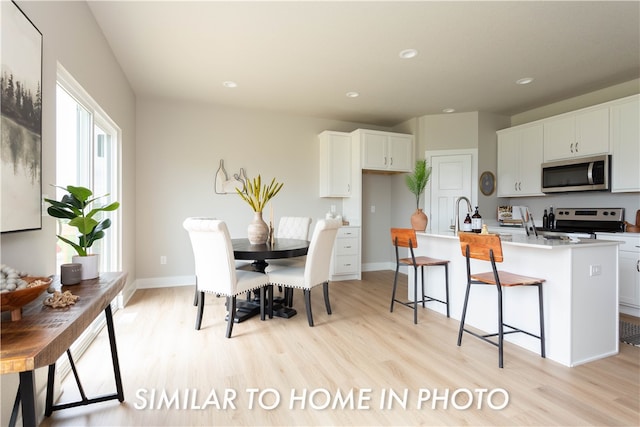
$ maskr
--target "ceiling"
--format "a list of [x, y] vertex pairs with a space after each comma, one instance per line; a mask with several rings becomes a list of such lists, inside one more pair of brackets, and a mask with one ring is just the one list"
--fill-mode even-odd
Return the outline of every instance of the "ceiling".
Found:
[[[442, 113], [446, 107], [460, 112], [484, 111], [508, 116], [640, 77], [640, 1], [578, 1], [558, 2], [548, 1], [472, 2], [450, 1], [375, 2], [349, 1], [248, 2], [242, 1], [89, 1], [89, 6], [138, 97], [183, 100], [288, 113], [384, 126], [392, 126], [414, 117]], [[401, 59], [398, 52], [411, 47], [419, 52], [414, 59]], [[515, 85], [516, 79], [533, 76], [531, 85]], [[237, 82], [235, 89], [222, 86], [225, 80]], [[344, 95], [351, 90], [361, 94], [354, 99]]]

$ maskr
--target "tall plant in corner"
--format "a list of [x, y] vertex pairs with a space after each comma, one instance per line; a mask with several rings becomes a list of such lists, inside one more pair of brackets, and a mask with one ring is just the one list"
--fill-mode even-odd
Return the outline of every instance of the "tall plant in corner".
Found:
[[95, 271], [85, 271], [86, 264], [78, 258], [88, 257], [90, 249], [95, 242], [105, 237], [105, 230], [111, 226], [111, 219], [105, 218], [100, 220], [96, 217], [98, 213], [103, 212], [114, 211], [120, 207], [119, 201], [97, 207], [92, 204], [97, 200], [108, 196], [108, 194], [92, 198], [93, 193], [89, 188], [70, 186], [65, 187], [55, 186], [68, 192], [59, 201], [51, 199], [45, 199], [50, 205], [47, 210], [50, 216], [68, 221], [68, 224], [78, 230], [78, 241], [74, 242], [57, 234], [59, 239], [73, 247], [79, 256], [74, 258], [74, 262], [83, 263], [83, 279], [89, 279], [97, 277], [97, 256], [92, 259], [90, 264], [95, 264]]
[[420, 231], [426, 230], [428, 219], [426, 215], [420, 207], [419, 208], [420, 197], [423, 193], [430, 178], [431, 172], [432, 170], [430, 166], [427, 166], [426, 160], [417, 160], [415, 166], [413, 173], [406, 175], [404, 179], [409, 190], [416, 197], [416, 211], [412, 214], [411, 221], [413, 229]]

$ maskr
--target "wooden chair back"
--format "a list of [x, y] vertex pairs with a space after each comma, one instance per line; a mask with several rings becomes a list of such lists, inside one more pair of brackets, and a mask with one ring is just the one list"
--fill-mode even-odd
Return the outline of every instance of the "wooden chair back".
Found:
[[467, 257], [467, 246], [469, 249], [469, 257], [480, 260], [491, 261], [491, 251], [495, 262], [503, 262], [503, 256], [500, 237], [496, 234], [481, 234], [465, 232], [461, 232], [459, 235], [460, 245], [463, 256]]
[[407, 228], [391, 228], [391, 236], [392, 244], [398, 247], [413, 248], [417, 248], [417, 241], [416, 234], [415, 230]]

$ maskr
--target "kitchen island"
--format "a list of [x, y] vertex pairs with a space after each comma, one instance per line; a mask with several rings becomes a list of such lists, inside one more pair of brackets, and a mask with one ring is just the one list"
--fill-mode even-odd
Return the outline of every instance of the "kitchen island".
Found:
[[[500, 270], [546, 279], [544, 286], [544, 309], [547, 358], [570, 367], [618, 354], [618, 242], [591, 239], [583, 240], [547, 240], [542, 237], [531, 237], [515, 234], [502, 237], [504, 262], [497, 265]], [[417, 232], [418, 247], [414, 254], [450, 260], [450, 317], [460, 320], [466, 286], [466, 262], [460, 248], [459, 239], [451, 233], [444, 235]], [[505, 322], [534, 333], [539, 331], [537, 287], [517, 287], [503, 290]], [[493, 286], [472, 286], [465, 325], [490, 333], [497, 331], [497, 291]], [[444, 298], [443, 269], [425, 269], [426, 294], [440, 299]], [[510, 334], [505, 336], [505, 340], [539, 354], [539, 340], [523, 334]], [[491, 263], [472, 260], [472, 272], [490, 271]], [[440, 304], [430, 304], [429, 308], [445, 314], [445, 307]], [[409, 283], [413, 282], [413, 271], [409, 270]], [[409, 289], [409, 299], [413, 300], [412, 285]], [[451, 337], [453, 343], [457, 337]]]

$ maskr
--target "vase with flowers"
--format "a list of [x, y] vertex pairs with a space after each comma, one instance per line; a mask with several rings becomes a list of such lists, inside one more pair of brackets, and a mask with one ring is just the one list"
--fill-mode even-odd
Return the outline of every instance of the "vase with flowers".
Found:
[[262, 218], [263, 211], [269, 201], [278, 194], [284, 183], [278, 183], [274, 177], [268, 185], [262, 183], [260, 174], [252, 180], [247, 178], [245, 191], [236, 187], [236, 192], [240, 195], [242, 199], [248, 203], [254, 212], [254, 217], [248, 228], [248, 239], [251, 244], [264, 244], [268, 241], [270, 234], [270, 228]]
[[413, 193], [416, 199], [416, 210], [411, 217], [411, 224], [413, 229], [417, 231], [425, 231], [428, 223], [428, 217], [419, 206], [420, 198], [421, 194], [423, 193], [430, 178], [431, 172], [432, 170], [430, 166], [427, 166], [426, 160], [417, 160], [413, 173], [405, 176], [406, 184], [411, 193]]

